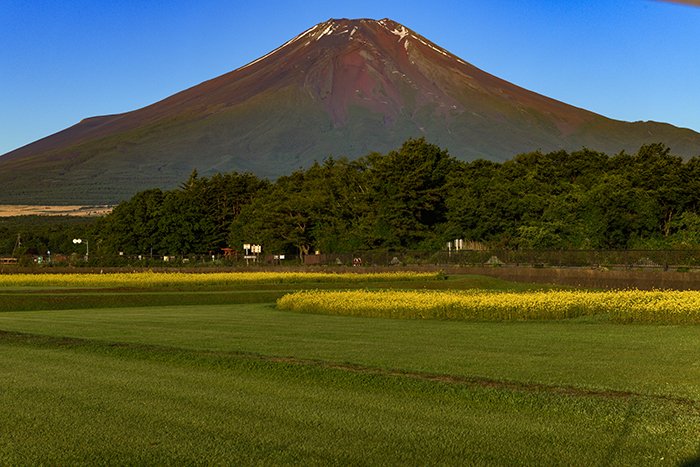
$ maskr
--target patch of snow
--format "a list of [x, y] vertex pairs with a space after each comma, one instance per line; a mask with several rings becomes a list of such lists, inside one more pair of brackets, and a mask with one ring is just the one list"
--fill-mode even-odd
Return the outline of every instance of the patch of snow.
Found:
[[398, 28], [390, 29], [388, 25], [388, 19], [383, 19], [378, 22], [393, 34], [399, 37], [398, 41], [400, 42], [401, 40], [410, 34], [408, 30], [402, 25]]
[[294, 38], [293, 38], [270, 52], [255, 60], [243, 66], [238, 68], [237, 70], [241, 70], [251, 66], [278, 52], [285, 47], [304, 37], [309, 34], [316, 29], [319, 25], [315, 25]]
[[409, 31], [403, 26], [399, 27], [401, 28], [389, 30], [391, 33], [399, 37], [398, 41], [400, 41], [404, 38], [409, 35]]
[[333, 23], [330, 23], [316, 39], [317, 41], [326, 35], [328, 35], [332, 34], [337, 27], [337, 25]]
[[350, 34], [351, 39], [352, 37], [358, 29], [357, 27], [354, 27], [352, 31], [351, 30]]
[[414, 35], [410, 35], [412, 37], [420, 42], [426, 46], [445, 56], [449, 58], [453, 58], [447, 52], [442, 49], [441, 49], [430, 44], [418, 37]]

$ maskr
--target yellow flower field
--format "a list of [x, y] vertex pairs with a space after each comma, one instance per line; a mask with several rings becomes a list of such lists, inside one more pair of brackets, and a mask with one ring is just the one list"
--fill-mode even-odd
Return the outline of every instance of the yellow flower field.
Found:
[[694, 324], [700, 323], [700, 292], [693, 291], [569, 291], [502, 292], [476, 291], [403, 291], [393, 290], [371, 291], [366, 290], [344, 291], [323, 291], [315, 290], [287, 294], [277, 301], [278, 308], [283, 310], [340, 315], [419, 319], [496, 320], [534, 320], [565, 319], [585, 316], [604, 315], [614, 322], [632, 322]]
[[388, 273], [336, 273], [282, 272], [240, 272], [218, 273], [140, 272], [136, 273], [78, 274], [16, 274], [0, 275], [0, 287], [25, 287], [29, 286], [54, 287], [87, 287], [142, 288], [172, 286], [223, 285], [221, 286], [249, 283], [275, 283], [342, 282], [347, 283], [387, 281], [430, 280], [439, 278], [439, 273], [396, 272]]

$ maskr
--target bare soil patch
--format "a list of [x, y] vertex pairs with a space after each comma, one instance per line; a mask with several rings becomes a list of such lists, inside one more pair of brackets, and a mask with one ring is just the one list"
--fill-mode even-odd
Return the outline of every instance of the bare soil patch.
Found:
[[0, 217], [28, 216], [32, 215], [45, 216], [65, 216], [94, 217], [103, 216], [110, 213], [114, 207], [106, 205], [81, 206], [77, 205], [57, 205], [53, 206], [39, 205], [0, 205]]

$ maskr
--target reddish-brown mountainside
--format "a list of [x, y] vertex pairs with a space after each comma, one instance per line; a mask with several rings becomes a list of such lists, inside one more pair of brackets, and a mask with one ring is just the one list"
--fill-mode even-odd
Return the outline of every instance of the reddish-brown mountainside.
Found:
[[410, 137], [424, 136], [464, 161], [479, 158], [504, 160], [522, 152], [535, 150], [578, 149], [584, 146], [604, 152], [635, 151], [642, 143], [665, 142], [676, 154], [686, 156], [700, 155], [700, 134], [661, 123], [615, 121], [520, 88], [476, 68], [404, 26], [390, 20], [339, 20], [320, 23], [252, 63], [141, 109], [123, 114], [89, 118], [74, 126], [0, 157], [0, 202], [105, 203], [125, 199], [137, 191], [154, 187], [171, 188], [184, 180], [194, 167], [203, 175], [224, 171], [248, 171], [273, 178], [331, 155], [354, 158], [375, 151], [388, 151]]

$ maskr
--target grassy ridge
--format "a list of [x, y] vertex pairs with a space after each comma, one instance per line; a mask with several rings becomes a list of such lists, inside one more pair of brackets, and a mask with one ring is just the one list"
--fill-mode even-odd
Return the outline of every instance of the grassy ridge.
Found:
[[247, 303], [268, 303], [274, 301], [290, 290], [247, 290], [237, 291], [171, 292], [155, 291], [146, 293], [140, 292], [94, 292], [90, 291], [76, 292], [42, 292], [29, 294], [13, 293], [0, 293], [0, 311], [12, 312], [21, 311], [53, 310], [111, 308], [147, 306], [204, 305], [236, 304]]
[[437, 374], [600, 390], [627, 391], [644, 394], [700, 400], [700, 347], [700, 328], [693, 326], [591, 324], [572, 322], [525, 322], [507, 323], [399, 320], [290, 313], [275, 310], [272, 304], [153, 306], [125, 308], [0, 313], [0, 329], [58, 337], [84, 338], [101, 341], [145, 345], [160, 345], [192, 350], [253, 353], [268, 356], [282, 356], [341, 364], [347, 362], [390, 370], [413, 371]]
[[371, 374], [346, 371], [312, 365], [269, 361], [251, 357], [168, 348], [158, 348], [5, 334], [0, 337], [1, 369], [12, 377], [0, 379], [0, 464], [41, 464], [108, 463], [113, 464], [206, 463], [405, 464], [502, 464], [517, 461], [523, 464], [607, 465], [613, 463], [638, 465], [679, 462], [696, 454], [694, 433], [700, 418], [697, 411], [670, 401], [659, 401], [637, 396], [620, 399], [597, 396], [571, 396], [539, 391], [516, 390], [410, 379], [381, 373]]

